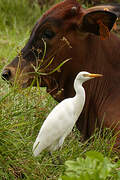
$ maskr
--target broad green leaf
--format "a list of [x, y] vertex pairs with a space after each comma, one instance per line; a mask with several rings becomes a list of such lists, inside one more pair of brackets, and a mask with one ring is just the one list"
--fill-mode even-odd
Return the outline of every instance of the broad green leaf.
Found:
[[112, 163], [109, 158], [103, 156], [103, 154], [95, 151], [90, 151], [86, 153], [86, 158], [82, 158], [81, 156], [79, 159], [78, 157], [76, 161], [69, 160], [71, 161], [66, 161], [65, 164], [67, 167], [65, 174], [67, 176], [65, 176], [61, 177], [62, 179], [63, 180], [63, 178], [64, 177], [64, 179], [71, 179], [71, 178], [75, 180], [76, 178], [81, 180], [105, 180], [109, 177], [113, 178], [114, 176], [114, 180], [118, 180], [120, 176], [120, 172], [117, 171], [117, 170], [119, 166], [119, 161], [117, 165], [117, 163]]
[[94, 159], [99, 159], [101, 162], [104, 158], [104, 157], [100, 152], [94, 151], [88, 151], [87, 153], [86, 151], [86, 156], [87, 156]]

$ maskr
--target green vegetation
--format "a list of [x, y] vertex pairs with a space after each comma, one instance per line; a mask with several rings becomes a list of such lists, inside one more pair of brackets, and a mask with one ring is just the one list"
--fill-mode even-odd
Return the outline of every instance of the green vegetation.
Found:
[[[53, 156], [56, 162], [58, 154], [63, 161], [63, 165], [56, 165], [52, 164], [52, 160], [49, 156], [47, 152], [44, 151], [38, 158], [34, 158], [32, 154], [32, 147], [39, 130], [44, 120], [56, 104], [56, 102], [51, 96], [46, 93], [45, 88], [34, 87], [30, 87], [26, 89], [22, 90], [17, 87], [11, 87], [0, 78], [0, 179], [11, 180], [18, 179], [41, 180], [52, 179], [50, 180], [58, 179], [60, 175], [64, 174], [65, 170], [64, 162], [67, 160], [75, 160], [79, 157], [80, 158], [84, 157], [85, 153], [90, 150], [95, 150], [102, 153], [105, 156], [109, 158], [112, 162], [117, 161], [118, 157], [118, 153], [113, 153], [111, 147], [113, 146], [114, 140], [111, 136], [111, 132], [107, 130], [104, 131], [102, 136], [100, 136], [101, 132], [97, 131], [89, 141], [83, 143], [80, 140], [80, 134], [76, 128], [72, 132], [65, 141], [63, 148], [59, 151], [54, 152]], [[27, 0], [1, 0], [0, 3], [0, 70], [2, 71], [3, 67], [7, 64], [16, 56], [18, 51], [23, 47], [27, 40], [31, 31], [33, 26], [37, 20], [45, 10], [43, 8], [42, 12], [36, 4], [33, 8], [29, 6]]]
[[103, 156], [100, 152], [92, 151], [88, 151], [86, 154], [86, 158], [80, 157], [79, 159], [78, 157], [76, 161], [66, 161], [66, 163], [65, 163], [67, 167], [66, 176], [62, 176], [59, 180], [89, 180], [104, 180], [107, 178], [111, 178], [115, 180], [119, 180], [120, 178], [120, 172], [119, 168], [120, 164], [120, 161], [119, 161], [116, 163], [114, 163], [110, 162], [110, 158], [109, 160], [108, 158]]

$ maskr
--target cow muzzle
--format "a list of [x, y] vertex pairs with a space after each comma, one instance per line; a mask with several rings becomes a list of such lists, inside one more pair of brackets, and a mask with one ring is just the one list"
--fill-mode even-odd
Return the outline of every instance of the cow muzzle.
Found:
[[31, 66], [26, 66], [26, 68], [21, 69], [9, 66], [6, 66], [3, 70], [3, 72], [1, 74], [1, 78], [8, 83], [13, 86], [16, 85], [20, 86], [22, 88], [26, 88], [30, 86], [32, 83], [34, 87], [34, 85], [36, 82], [36, 77], [34, 72], [32, 68], [29, 67]]
[[9, 81], [11, 77], [11, 73], [12, 74], [10, 69], [4, 69], [2, 73], [1, 74], [2, 79], [6, 81]]

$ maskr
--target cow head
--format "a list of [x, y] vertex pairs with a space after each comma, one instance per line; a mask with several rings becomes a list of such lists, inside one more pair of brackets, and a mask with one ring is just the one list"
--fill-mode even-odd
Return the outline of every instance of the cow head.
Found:
[[[114, 11], [112, 6], [101, 6], [87, 9], [83, 9], [79, 3], [75, 0], [66, 0], [59, 3], [47, 11], [37, 22], [33, 29], [29, 39], [26, 45], [21, 51], [17, 57], [9, 64], [5, 67], [2, 73], [2, 78], [8, 81], [12, 84], [16, 81], [22, 86], [20, 87], [26, 87], [30, 86], [34, 79], [34, 85], [36, 85], [36, 79], [38, 79], [40, 86], [44, 86], [47, 87], [47, 91], [53, 95], [58, 94], [60, 89], [62, 92], [62, 84], [65, 79], [67, 81], [67, 74], [73, 73], [73, 79], [78, 71], [74, 72], [74, 67], [72, 67], [76, 60], [76, 56], [79, 50], [79, 58], [82, 65], [82, 57], [86, 50], [85, 47], [86, 45], [84, 39], [89, 35], [99, 36], [104, 39], [109, 37], [109, 32], [112, 28], [115, 22], [117, 17]], [[62, 67], [58, 69], [53, 73], [50, 73], [58, 66], [67, 59], [71, 59], [66, 63]], [[81, 42], [81, 47], [78, 47], [78, 41]], [[62, 75], [64, 71], [64, 76]], [[60, 83], [61, 76], [62, 79]]]

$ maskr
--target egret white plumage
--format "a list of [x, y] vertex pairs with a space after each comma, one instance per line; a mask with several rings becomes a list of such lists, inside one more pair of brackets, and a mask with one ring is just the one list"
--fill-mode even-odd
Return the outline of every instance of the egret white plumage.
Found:
[[34, 156], [38, 156], [44, 149], [49, 149], [47, 150], [51, 152], [54, 151], [60, 147], [61, 147], [64, 141], [68, 134], [72, 131], [73, 127], [75, 124], [80, 115], [81, 111], [82, 112], [85, 101], [85, 91], [82, 85], [85, 81], [89, 80], [96, 77], [100, 77], [103, 75], [99, 74], [92, 74], [84, 71], [79, 73], [78, 74], [74, 81], [74, 88], [76, 93], [74, 97], [65, 99], [54, 108], [50, 113], [44, 122], [40, 130], [35, 142], [33, 146], [33, 152]]

